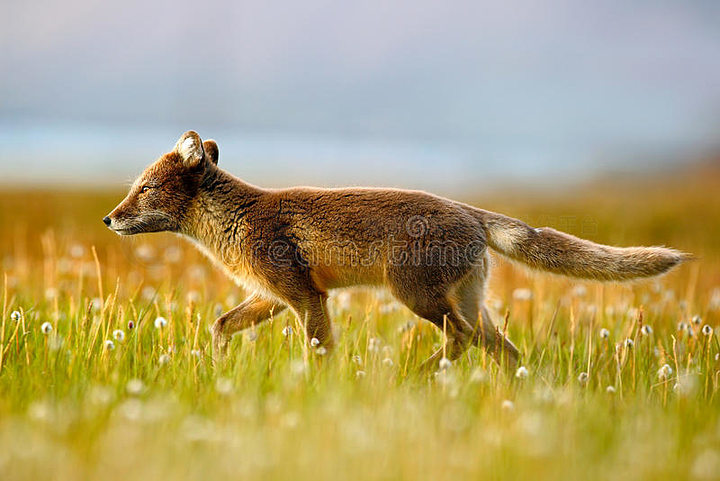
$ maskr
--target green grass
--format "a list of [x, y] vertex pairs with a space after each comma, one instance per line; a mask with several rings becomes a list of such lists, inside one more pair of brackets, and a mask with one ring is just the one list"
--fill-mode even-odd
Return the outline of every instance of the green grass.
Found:
[[[608, 187], [606, 196], [504, 202], [501, 197], [481, 204], [532, 220], [570, 218], [590, 218], [597, 229], [594, 239], [618, 243], [668, 243], [701, 255], [702, 259], [658, 281], [623, 285], [583, 284], [550, 276], [530, 275], [498, 260], [488, 300], [500, 324], [507, 313], [509, 335], [522, 351], [528, 375], [522, 379], [499, 368], [478, 348], [442, 372], [423, 375], [417, 367], [441, 342], [441, 333], [378, 291], [357, 290], [331, 298], [330, 311], [337, 329], [337, 350], [323, 357], [308, 346], [294, 318], [286, 313], [233, 339], [229, 361], [215, 368], [209, 357], [209, 325], [219, 312], [231, 308], [245, 296], [196, 252], [171, 234], [121, 239], [105, 231], [99, 220], [119, 197], [92, 193], [8, 192], [0, 194], [2, 320], [0, 330], [0, 480], [77, 479], [141, 480], [230, 479], [358, 480], [373, 479], [718, 479], [720, 475], [720, 344], [720, 286], [717, 238], [720, 213], [705, 180], [690, 189], [677, 184], [635, 193]], [[683, 192], [678, 202], [668, 202], [668, 192]], [[588, 222], [565, 228], [579, 235]], [[667, 363], [673, 372], [663, 379], [658, 372]], [[158, 316], [168, 319], [165, 328], [154, 327]], [[702, 334], [704, 324], [716, 329], [711, 336]], [[114, 330], [124, 331], [124, 341], [114, 339]], [[46, 321], [54, 328], [48, 335], [41, 330]], [[652, 334], [642, 335], [642, 325], [652, 326]], [[691, 326], [678, 332], [678, 322]]]

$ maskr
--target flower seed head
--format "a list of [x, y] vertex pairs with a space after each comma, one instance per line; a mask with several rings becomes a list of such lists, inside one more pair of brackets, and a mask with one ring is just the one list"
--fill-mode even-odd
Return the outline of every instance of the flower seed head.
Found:
[[672, 367], [668, 364], [664, 364], [658, 371], [657, 375], [658, 375], [659, 380], [664, 381], [669, 379], [673, 372]]
[[194, 349], [190, 351], [191, 356], [192, 356], [198, 359], [200, 359], [202, 354], [200, 350], [196, 349]]
[[352, 362], [357, 365], [360, 366], [362, 366], [363, 362], [361, 356], [357, 355], [353, 355], [352, 358]]
[[311, 347], [315, 347], [319, 346], [320, 342], [318, 338], [313, 337], [310, 342]]
[[581, 385], [585, 385], [588, 381], [589, 380], [589, 376], [587, 372], [581, 372], [578, 377], [578, 381]]
[[649, 325], [643, 325], [641, 329], [641, 334], [644, 336], [649, 336], [653, 334], [653, 330], [651, 326]]
[[606, 392], [610, 394], [614, 394], [616, 391], [615, 387], [611, 385], [612, 386], [607, 386], [606, 391]]
[[169, 355], [167, 354], [162, 354], [159, 358], [159, 363], [160, 365], [164, 365], [169, 363], [171, 359]]
[[160, 316], [155, 319], [154, 324], [155, 328], [157, 329], [161, 329], [167, 326], [168, 321], [164, 317]]
[[116, 341], [121, 342], [123, 342], [125, 338], [125, 334], [124, 331], [120, 329], [117, 329], [113, 331], [113, 337]]
[[48, 322], [44, 322], [41, 326], [41, 329], [42, 333], [47, 335], [51, 333], [53, 329], [53, 325]]
[[634, 342], [631, 338], [627, 338], [625, 342], [625, 347], [629, 348], [627, 349], [632, 349], [634, 346]]
[[687, 331], [689, 325], [683, 321], [680, 321], [677, 326], [677, 331], [682, 332]]
[[439, 368], [440, 370], [444, 370], [449, 369], [452, 365], [451, 361], [444, 357], [440, 359], [439, 364]]
[[521, 366], [516, 370], [515, 377], [519, 379], [524, 379], [528, 377], [529, 373], [528, 369], [524, 366]]
[[610, 334], [609, 330], [605, 328], [601, 328], [599, 334], [601, 339], [608, 339]]
[[288, 337], [292, 335], [293, 334], [293, 330], [291, 326], [287, 326], [283, 328], [282, 333], [285, 337]]
[[11, 313], [11, 320], [15, 322], [19, 322], [20, 321], [22, 317], [20, 312], [16, 310]]
[[319, 346], [316, 350], [316, 354], [320, 356], [324, 356], [327, 352], [327, 349], [323, 346]]
[[106, 350], [110, 351], [115, 349], [115, 345], [113, 341], [108, 339], [107, 341], [106, 339], [104, 345]]
[[698, 315], [694, 315], [692, 318], [692, 323], [696, 325], [700, 325], [702, 322], [702, 318]]
[[713, 333], [713, 328], [709, 325], [705, 324], [702, 329], [702, 333], [706, 336], [711, 336]]

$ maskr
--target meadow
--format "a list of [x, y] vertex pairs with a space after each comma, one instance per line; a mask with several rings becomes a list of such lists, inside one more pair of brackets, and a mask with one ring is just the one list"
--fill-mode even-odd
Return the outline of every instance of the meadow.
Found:
[[710, 167], [654, 180], [628, 178], [600, 181], [553, 193], [524, 191], [480, 193], [462, 200], [520, 218], [536, 226], [549, 225], [596, 241], [618, 245], [670, 245], [699, 257], [663, 278], [628, 284], [598, 284], [527, 272], [495, 256], [488, 303], [497, 321], [523, 353], [522, 368], [509, 374], [478, 349], [436, 372], [424, 374], [417, 367], [441, 342], [443, 334], [379, 291], [359, 289], [334, 293], [329, 306], [337, 329], [337, 350], [324, 356], [309, 347], [297, 321], [287, 312], [233, 338], [229, 362], [213, 366], [208, 328], [218, 314], [235, 306], [245, 295], [186, 242], [168, 233], [121, 239], [102, 226], [101, 218], [125, 195], [122, 190], [4, 188], [0, 193], [0, 309], [0, 480], [112, 480], [271, 479], [318, 480], [531, 479], [720, 479], [720, 197], [720, 172]]

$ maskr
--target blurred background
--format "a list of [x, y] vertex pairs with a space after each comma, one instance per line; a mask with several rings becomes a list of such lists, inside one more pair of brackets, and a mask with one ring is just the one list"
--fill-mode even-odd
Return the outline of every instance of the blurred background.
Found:
[[220, 164], [245, 180], [262, 185], [386, 185], [428, 189], [444, 194], [471, 193], [504, 185], [560, 188], [590, 179], [669, 173], [715, 164], [720, 146], [720, 3], [713, 1], [655, 2], [546, 0], [498, 2], [437, 0], [340, 2], [324, 0], [289, 1], [267, 0], [172, 2], [75, 0], [67, 1], [4, 1], [0, 29], [0, 183], [7, 185], [65, 185], [114, 186], [131, 179], [158, 155], [170, 149], [183, 131], [191, 129], [220, 143]]

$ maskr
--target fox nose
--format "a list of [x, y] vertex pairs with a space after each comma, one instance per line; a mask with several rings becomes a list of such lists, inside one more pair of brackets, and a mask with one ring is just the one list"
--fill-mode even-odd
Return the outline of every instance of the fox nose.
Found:
[[104, 224], [109, 227], [111, 223], [111, 219], [107, 216], [106, 216], [102, 219], [104, 223]]

